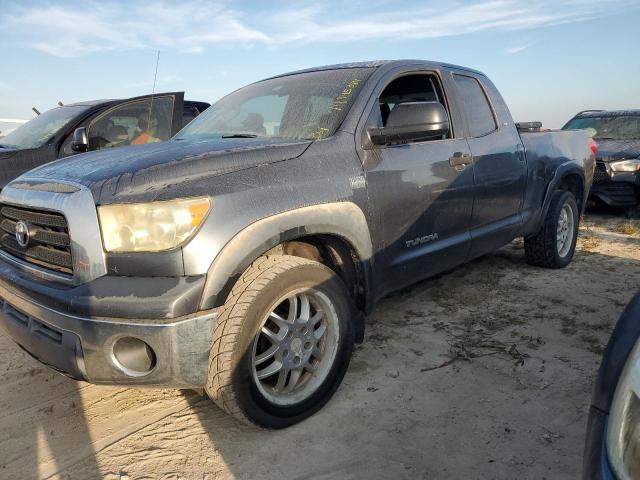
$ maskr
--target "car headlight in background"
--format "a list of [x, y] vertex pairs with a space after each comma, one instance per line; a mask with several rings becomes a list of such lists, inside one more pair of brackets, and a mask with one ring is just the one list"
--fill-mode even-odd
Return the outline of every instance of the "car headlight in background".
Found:
[[607, 449], [609, 460], [615, 472], [620, 480], [640, 479], [640, 342], [638, 342], [628, 359], [615, 392], [608, 423], [607, 440]]
[[107, 252], [158, 252], [174, 249], [187, 241], [203, 222], [211, 208], [211, 199], [205, 197], [146, 203], [106, 205], [97, 207], [104, 247]]
[[610, 167], [612, 171], [617, 172], [629, 172], [640, 171], [640, 159], [633, 159], [629, 160], [624, 160], [612, 162], [610, 163]]

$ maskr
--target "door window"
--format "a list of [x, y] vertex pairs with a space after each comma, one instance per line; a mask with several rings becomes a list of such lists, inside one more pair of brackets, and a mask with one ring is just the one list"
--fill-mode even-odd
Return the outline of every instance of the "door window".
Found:
[[[379, 97], [378, 122], [378, 126], [385, 126], [390, 113], [396, 105], [405, 102], [425, 101], [426, 102], [439, 102], [447, 109], [439, 82], [435, 76], [426, 74], [414, 74], [404, 76], [397, 78], [387, 85]], [[443, 137], [435, 137], [428, 140], [439, 140]], [[452, 138], [451, 132], [444, 138]]]
[[109, 110], [94, 120], [88, 129], [89, 143], [89, 149], [93, 150], [138, 144], [153, 143], [168, 140], [171, 136], [171, 129], [173, 114], [174, 98], [165, 96], [141, 100], [123, 104]]
[[470, 137], [482, 137], [496, 130], [497, 124], [492, 110], [486, 95], [478, 80], [468, 76], [455, 74], [453, 75], [457, 88], [461, 106], [468, 124]]

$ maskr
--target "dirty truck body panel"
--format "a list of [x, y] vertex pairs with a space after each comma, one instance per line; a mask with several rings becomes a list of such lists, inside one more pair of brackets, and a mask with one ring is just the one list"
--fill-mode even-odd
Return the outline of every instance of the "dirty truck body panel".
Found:
[[[489, 252], [520, 235], [531, 235], [539, 229], [553, 191], [570, 177], [584, 199], [592, 180], [593, 162], [586, 131], [519, 134], [503, 99], [490, 81], [477, 71], [437, 63], [417, 61], [395, 61], [327, 67], [316, 71], [342, 82], [330, 109], [342, 117], [334, 132], [302, 138], [281, 138], [274, 134], [252, 138], [186, 138], [178, 134], [173, 140], [158, 144], [78, 155], [33, 170], [8, 185], [0, 196], [1, 214], [13, 222], [21, 216], [37, 225], [37, 214], [58, 213], [67, 221], [69, 272], [53, 271], [13, 245], [10, 249], [0, 242], [0, 294], [5, 306], [0, 319], [14, 339], [42, 361], [66, 373], [100, 383], [202, 386], [206, 376], [209, 342], [220, 309], [237, 279], [255, 259], [283, 243], [311, 236], [336, 239], [346, 245], [357, 266], [353, 288], [360, 309], [365, 313], [385, 294]], [[145, 204], [194, 197], [210, 197], [211, 208], [196, 233], [178, 247], [162, 252], [106, 252], [96, 209], [121, 204]], [[439, 102], [447, 111], [451, 130], [429, 140], [373, 145], [368, 133], [372, 127], [381, 127], [390, 110], [410, 101]], [[113, 358], [114, 341], [123, 336], [141, 338], [156, 352], [158, 365], [148, 374], [136, 376]], [[52, 347], [39, 331], [44, 330], [62, 341]], [[196, 131], [208, 118], [205, 113], [186, 129]], [[273, 82], [295, 80], [296, 73], [264, 81]], [[78, 367], [70, 371], [68, 355]], [[316, 75], [314, 69], [299, 75]], [[261, 82], [246, 88], [263, 88]], [[8, 222], [6, 236], [13, 233]]]

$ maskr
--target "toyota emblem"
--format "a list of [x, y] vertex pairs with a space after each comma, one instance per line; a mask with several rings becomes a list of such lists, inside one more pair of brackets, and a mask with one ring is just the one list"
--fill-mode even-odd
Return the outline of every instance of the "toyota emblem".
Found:
[[15, 236], [16, 240], [20, 247], [25, 248], [27, 247], [30, 241], [30, 235], [29, 228], [27, 223], [23, 221], [16, 222], [15, 232]]

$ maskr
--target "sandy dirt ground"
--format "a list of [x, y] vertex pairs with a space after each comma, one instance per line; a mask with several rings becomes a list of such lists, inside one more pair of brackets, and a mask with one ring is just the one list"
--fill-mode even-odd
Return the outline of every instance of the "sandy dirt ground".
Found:
[[623, 308], [640, 285], [640, 221], [601, 215], [586, 215], [576, 255], [571, 267], [556, 272], [527, 266], [521, 242], [515, 242], [498, 251], [451, 272], [413, 286], [383, 300], [369, 319], [365, 343], [358, 347], [344, 382], [331, 402], [314, 417], [285, 431], [269, 432], [241, 426], [195, 392], [100, 387], [69, 380], [38, 364], [0, 334], [0, 479], [60, 478], [187, 479], [265, 478], [346, 479], [367, 478], [574, 479], [579, 477], [587, 412], [592, 384], [607, 338]]

